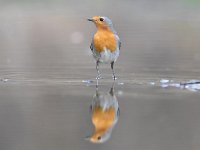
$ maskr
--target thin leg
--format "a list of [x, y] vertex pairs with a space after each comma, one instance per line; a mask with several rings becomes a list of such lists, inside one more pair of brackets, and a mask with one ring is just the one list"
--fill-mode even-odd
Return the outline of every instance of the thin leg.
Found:
[[114, 62], [115, 61], [111, 62], [111, 66], [113, 77], [114, 81], [115, 80], [117, 79], [115, 75], [114, 66]]
[[96, 78], [97, 80], [102, 78], [99, 70], [99, 61], [97, 60], [96, 64], [97, 76]]
[[110, 92], [111, 96], [114, 96], [114, 92], [115, 80], [114, 80], [111, 88], [109, 94]]
[[98, 93], [98, 84], [99, 86], [98, 81], [97, 79], [96, 82], [97, 80], [96, 85], [96, 93]]

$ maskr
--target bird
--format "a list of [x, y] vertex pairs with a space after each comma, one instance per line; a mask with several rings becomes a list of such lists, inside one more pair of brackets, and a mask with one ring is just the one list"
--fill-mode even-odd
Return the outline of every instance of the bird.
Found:
[[98, 86], [97, 86], [95, 95], [93, 97], [92, 103], [90, 107], [91, 117], [91, 119], [95, 129], [94, 130], [91, 136], [87, 137], [86, 139], [93, 143], [103, 143], [107, 141], [111, 136], [112, 131], [116, 124], [117, 124], [120, 112], [117, 98], [116, 97], [114, 91], [114, 83], [108, 92], [101, 92], [98, 90]]
[[106, 64], [110, 63], [112, 71], [112, 76], [115, 81], [117, 79], [115, 73], [114, 68], [114, 64], [119, 56], [120, 55], [121, 43], [120, 39], [118, 35], [113, 26], [112, 22], [108, 17], [102, 16], [95, 16], [93, 17], [88, 19], [88, 21], [90, 21], [94, 23], [97, 29], [97, 30], [92, 39], [92, 41], [90, 47], [91, 50], [94, 58], [95, 58], [96, 62], [96, 65], [97, 75], [96, 79], [102, 79], [101, 74], [99, 70], [99, 64], [102, 63], [106, 63]]

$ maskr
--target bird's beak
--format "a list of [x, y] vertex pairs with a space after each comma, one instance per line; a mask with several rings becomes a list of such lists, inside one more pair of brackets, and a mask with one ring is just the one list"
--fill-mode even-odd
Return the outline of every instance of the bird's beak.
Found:
[[90, 18], [86, 19], [89, 21], [93, 21], [94, 20]]

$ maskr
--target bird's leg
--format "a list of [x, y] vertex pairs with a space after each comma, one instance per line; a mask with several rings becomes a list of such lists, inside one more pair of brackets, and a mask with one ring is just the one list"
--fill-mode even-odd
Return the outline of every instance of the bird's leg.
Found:
[[111, 96], [114, 96], [114, 92], [115, 80], [114, 80], [111, 88], [109, 93], [110, 93]]
[[114, 66], [114, 61], [111, 62], [111, 66], [113, 77], [113, 79], [116, 80], [117, 79], [115, 75]]
[[98, 89], [99, 91], [98, 85], [99, 87], [98, 81], [97, 79], [96, 86], [96, 95], [98, 95]]
[[97, 59], [96, 65], [97, 75], [96, 79], [99, 80], [97, 79], [102, 79], [99, 69], [99, 61]]

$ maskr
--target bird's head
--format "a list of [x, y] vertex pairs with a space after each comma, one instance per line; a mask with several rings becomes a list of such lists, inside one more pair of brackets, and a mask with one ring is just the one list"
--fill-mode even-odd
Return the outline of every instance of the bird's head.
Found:
[[98, 130], [94, 132], [91, 136], [86, 138], [88, 140], [93, 143], [103, 143], [107, 141], [110, 137], [111, 136], [112, 128], [110, 129], [106, 130], [108, 131], [104, 130], [99, 130], [98, 132]]
[[100, 16], [95, 16], [87, 20], [90, 21], [91, 21], [96, 25], [97, 29], [112, 29], [113, 27], [112, 22], [108, 17]]

